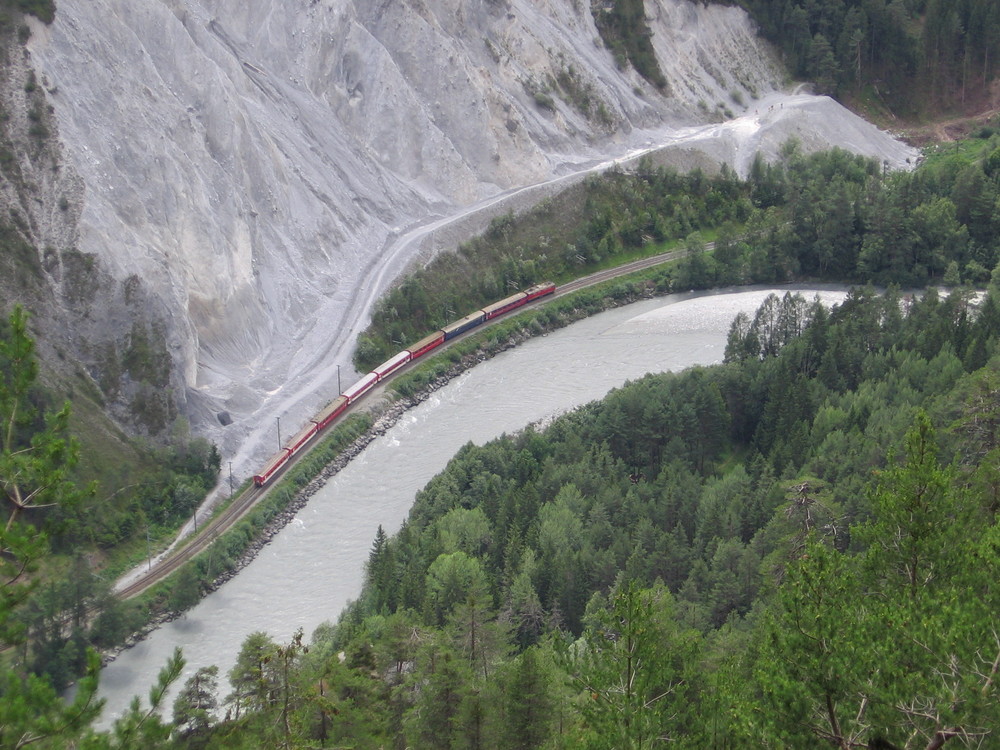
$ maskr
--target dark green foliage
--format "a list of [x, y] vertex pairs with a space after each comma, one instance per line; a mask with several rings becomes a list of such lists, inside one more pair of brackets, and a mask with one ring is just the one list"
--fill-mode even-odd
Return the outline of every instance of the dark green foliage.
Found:
[[697, 734], [697, 723], [689, 711], [696, 697], [697, 683], [692, 677], [699, 639], [697, 633], [687, 632], [678, 624], [670, 594], [661, 585], [645, 590], [634, 582], [628, 582], [611, 591], [607, 605], [596, 604], [588, 614], [588, 626], [583, 637], [562, 659], [571, 679], [585, 697], [578, 707], [585, 725], [584, 748], [650, 748], [663, 741], [677, 742], [682, 736], [689, 741]]
[[991, 297], [974, 310], [960, 289], [943, 299], [933, 292], [905, 300], [894, 288], [882, 295], [857, 288], [832, 312], [795, 296], [773, 297], [733, 329], [725, 365], [643, 378], [536, 431], [464, 448], [419, 495], [406, 525], [395, 538], [379, 532], [370, 552], [366, 590], [335, 627], [321, 629], [311, 650], [283, 660], [268, 638], [248, 640], [233, 680], [232, 714], [200, 739], [214, 747], [346, 745], [360, 747], [654, 747], [664, 737], [681, 747], [785, 747], [902, 745], [913, 731], [927, 743], [951, 731], [991, 733], [999, 709], [989, 670], [996, 656], [996, 579], [995, 473], [970, 464], [964, 472], [939, 466], [930, 416], [956, 424], [947, 450], [973, 456], [992, 455], [1000, 428], [991, 427], [997, 366], [970, 375], [959, 354], [975, 336], [992, 352], [1000, 329]]
[[[117, 541], [148, 530], [147, 513], [165, 522], [179, 514], [185, 517], [213, 483], [220, 463], [216, 449], [203, 440], [190, 441], [186, 433], [161, 452], [158, 482], [124, 488], [129, 493], [120, 507], [112, 501], [117, 492], [95, 504], [96, 487], [92, 484], [82, 491], [77, 486], [79, 447], [70, 433], [70, 405], [54, 410], [51, 395], [37, 384], [38, 366], [34, 358], [34, 343], [27, 332], [28, 315], [16, 307], [0, 339], [0, 423], [0, 483], [2, 487], [4, 532], [0, 533], [5, 584], [0, 591], [0, 638], [9, 644], [20, 644], [19, 659], [24, 668], [40, 676], [54, 689], [61, 689], [91, 668], [88, 652], [90, 646], [110, 647], [119, 643], [143, 623], [145, 615], [137, 606], [120, 603], [109, 591], [109, 584], [92, 570], [85, 553], [113, 532]], [[34, 575], [35, 567], [50, 548], [64, 555], [65, 564], [48, 563], [45, 576]]]
[[758, 719], [748, 722], [749, 737], [781, 736], [786, 745], [807, 746], [811, 738], [822, 737], [833, 747], [880, 746], [875, 739], [891, 739], [893, 748], [907, 746], [909, 737], [923, 737], [922, 746], [937, 747], [949, 738], [990, 736], [1000, 711], [993, 683], [995, 672], [980, 665], [996, 662], [995, 558], [980, 556], [995, 541], [996, 525], [984, 526], [967, 494], [952, 481], [951, 471], [938, 463], [934, 431], [926, 414], [920, 413], [905, 440], [905, 459], [885, 472], [870, 491], [872, 520], [855, 526], [854, 534], [866, 546], [863, 554], [849, 557], [813, 535], [802, 555], [792, 562], [764, 628], [755, 682], [764, 702]]
[[15, 10], [35, 16], [44, 23], [51, 24], [54, 20], [56, 8], [56, 4], [54, 0], [3, 0], [0, 3], [0, 8], [8, 10]]
[[[933, 527], [996, 512], [996, 472], [971, 460], [960, 480], [983, 490], [980, 501], [936, 508], [950, 520], [908, 525], [916, 508], [898, 500], [932, 487], [940, 500], [959, 490], [952, 473], [938, 471], [928, 451], [921, 470], [886, 471], [884, 485], [869, 480], [898, 449], [920, 409], [957, 425], [948, 450], [988, 456], [995, 440], [980, 427], [990, 412], [982, 401], [994, 390], [987, 375], [965, 375], [992, 360], [1000, 323], [992, 294], [976, 307], [961, 288], [942, 298], [933, 290], [911, 298], [860, 287], [832, 312], [795, 296], [774, 297], [733, 326], [725, 366], [643, 379], [554, 422], [548, 429], [464, 449], [419, 496], [408, 523], [394, 539], [379, 533], [369, 555], [367, 588], [337, 627], [320, 632], [312, 654], [290, 666], [284, 695], [273, 684], [253, 707], [211, 729], [212, 746], [247, 747], [239, 732], [291, 745], [418, 746], [455, 748], [648, 746], [654, 737], [671, 737], [680, 746], [808, 746], [849, 733], [872, 746], [913, 731], [930, 738], [949, 727], [991, 721], [996, 704], [987, 684], [974, 682], [995, 656], [983, 636], [993, 626], [986, 594], [966, 607], [955, 586], [984, 590], [985, 580], [954, 576], [973, 555], [992, 554], [996, 531], [988, 524], [956, 524], [962, 543], [930, 541]], [[654, 284], [784, 279], [802, 271], [817, 277], [910, 281], [941, 277], [954, 260], [960, 272], [997, 265], [976, 191], [996, 190], [989, 157], [998, 147], [986, 139], [982, 158], [944, 157], [913, 175], [885, 176], [880, 165], [839, 152], [804, 158], [791, 149], [784, 165], [755, 164], [745, 185], [726, 174], [713, 182], [698, 174], [683, 179], [689, 201], [667, 189], [675, 175], [650, 170], [586, 187], [594, 200], [574, 251], [619, 253], [643, 242], [668, 212], [680, 228], [684, 212], [710, 210], [747, 228], [724, 233], [711, 256], [684, 225], [692, 256]], [[883, 596], [898, 590], [887, 572], [908, 570], [906, 559], [941, 583], [914, 607], [877, 607], [853, 612], [861, 592]], [[390, 320], [418, 317], [424, 334], [449, 299], [409, 281]], [[945, 687], [979, 695], [958, 713], [940, 701], [943, 642], [961, 643], [961, 664]], [[628, 670], [628, 625], [642, 621], [637, 635], [653, 634], [640, 660], [657, 664], [647, 693], [630, 694], [623, 684], [641, 685], [641, 670]], [[921, 664], [918, 671], [887, 667], [869, 706], [872, 723], [851, 729], [860, 684], [873, 685], [872, 664]], [[482, 241], [518, 249], [529, 232], [512, 216], [496, 220]], [[837, 704], [838, 727], [818, 735], [811, 724], [828, 696]], [[673, 197], [659, 215], [631, 199], [653, 187]], [[527, 255], [505, 255], [499, 263], [509, 275], [537, 269]], [[215, 559], [229, 559], [251, 535], [249, 525], [233, 533]], [[936, 724], [914, 710], [925, 696], [942, 712]], [[601, 292], [564, 302], [585, 309], [605, 304]], [[540, 326], [564, 314], [561, 299], [535, 317]], [[483, 301], [496, 298], [503, 287], [481, 275]], [[887, 621], [895, 630], [896, 652], [880, 643]], [[907, 530], [886, 551], [887, 525]], [[906, 639], [913, 632], [931, 650], [922, 656]], [[523, 690], [547, 711], [542, 715], [518, 697]], [[929, 627], [909, 632], [902, 624], [923, 619]], [[805, 617], [809, 627], [790, 628], [787, 618]]]
[[545, 656], [536, 648], [529, 648], [510, 663], [504, 679], [506, 683], [503, 692], [506, 698], [504, 709], [506, 719], [503, 723], [500, 745], [513, 750], [529, 750], [540, 747], [553, 732], [553, 712], [556, 702], [553, 692], [554, 687], [552, 669], [545, 661]]
[[[371, 326], [360, 336], [354, 359], [359, 369], [369, 369], [429, 333], [471, 311], [540, 281], [568, 279], [621, 262], [637, 255], [647, 255], [665, 243], [688, 239], [698, 229], [706, 230], [724, 223], [740, 224], [750, 215], [749, 185], [741, 184], [729, 169], [712, 178], [697, 170], [687, 175], [643, 164], [636, 174], [610, 173], [541, 203], [521, 218], [508, 215], [495, 218], [485, 233], [460, 247], [457, 253], [443, 253], [380, 300], [374, 312]], [[704, 259], [707, 266], [690, 270], [683, 284], [703, 288], [715, 283], [710, 257]]]
[[[86, 624], [87, 582], [79, 579], [70, 596], [63, 598], [55, 586], [41, 586], [35, 571], [48, 550], [47, 517], [58, 504], [73, 506], [83, 494], [68, 479], [68, 471], [76, 460], [76, 446], [66, 433], [69, 407], [42, 415], [35, 401], [37, 368], [34, 356], [34, 343], [27, 331], [27, 314], [17, 306], [3, 328], [0, 349], [0, 482], [2, 502], [0, 538], [0, 645], [20, 645], [22, 658], [16, 669], [7, 663], [0, 672], [0, 746], [20, 747], [30, 743], [42, 747], [68, 746], [100, 711], [100, 703], [94, 701], [99, 660], [94, 651], [87, 651], [82, 631]], [[69, 673], [83, 674], [75, 700], [66, 703], [56, 692], [57, 680], [65, 680]], [[59, 618], [42, 615], [40, 626], [34, 613], [48, 605], [59, 608]], [[26, 670], [23, 661], [31, 661], [39, 675]]]
[[630, 63], [640, 75], [661, 90], [666, 88], [667, 82], [661, 70], [651, 43], [651, 31], [646, 20], [644, 4], [643, 0], [612, 0], [608, 3], [593, 3], [591, 7], [595, 22], [605, 45], [615, 56], [620, 68]]
[[[471, 310], [543, 278], [557, 281], [667, 241], [683, 239], [689, 256], [638, 288], [660, 292], [755, 282], [771, 283], [807, 278], [919, 286], [942, 279], [953, 262], [961, 284], [981, 282], [1000, 261], [1000, 214], [994, 210], [1000, 190], [1000, 170], [989, 168], [989, 157], [1000, 148], [1000, 137], [994, 136], [960, 152], [942, 152], [917, 172], [884, 174], [882, 164], [839, 150], [803, 157], [790, 147], [783, 163], [754, 162], [744, 183], [725, 170], [712, 179], [696, 171], [684, 176], [665, 170], [642, 167], [634, 174], [610, 174], [559, 197], [558, 211], [550, 200], [525, 216], [496, 218], [487, 232], [454, 254], [442, 254], [427, 269], [408, 279], [379, 303], [370, 328], [361, 336], [355, 358], [359, 369], [369, 368], [435, 329]], [[707, 253], [695, 230], [721, 226], [715, 251]], [[574, 303], [582, 308], [591, 302], [582, 295]], [[557, 215], [563, 223], [560, 230], [553, 223]]]
[[1000, 6], [991, 0], [923, 0], [919, 2], [876, 0], [739, 0], [757, 22], [762, 34], [780, 48], [784, 60], [794, 75], [814, 82], [821, 93], [870, 96], [893, 109], [913, 112], [936, 106], [960, 106], [985, 101], [998, 67], [996, 51], [1000, 46]]
[[218, 707], [217, 691], [218, 687], [218, 668], [213, 666], [199, 668], [193, 676], [187, 680], [181, 692], [177, 697], [173, 705], [173, 722], [177, 730], [188, 738], [206, 733], [216, 719], [215, 712]]
[[167, 602], [168, 608], [175, 612], [184, 612], [198, 602], [202, 595], [197, 571], [192, 565], [183, 566], [177, 574]]

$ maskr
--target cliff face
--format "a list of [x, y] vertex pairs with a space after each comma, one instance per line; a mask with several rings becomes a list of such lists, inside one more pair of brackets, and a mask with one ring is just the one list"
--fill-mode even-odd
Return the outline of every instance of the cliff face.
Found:
[[[98, 282], [72, 315], [95, 344], [80, 354], [100, 377], [110, 365], [119, 382], [141, 380], [128, 366], [137, 309], [156, 365], [164, 356], [175, 366], [160, 384], [200, 430], [230, 454], [276, 415], [303, 419], [332, 392], [328, 389], [303, 403], [291, 398], [286, 384], [318, 385], [312, 375], [349, 362], [350, 345], [377, 293], [421, 251], [421, 242], [399, 242], [404, 230], [520, 186], [540, 182], [706, 122], [741, 114], [776, 90], [781, 77], [742, 11], [673, 0], [646, 3], [653, 43], [668, 84], [660, 91], [628, 69], [620, 69], [601, 43], [587, 1], [575, 0], [90, 0], [61, 4], [51, 27], [32, 21], [25, 71], [32, 68], [46, 93], [65, 182], [44, 203], [70, 196], [52, 229], [56, 255], [86, 258]], [[718, 148], [718, 133], [709, 133], [708, 154], [737, 160], [733, 148]], [[229, 411], [237, 423], [222, 430], [214, 415]]]

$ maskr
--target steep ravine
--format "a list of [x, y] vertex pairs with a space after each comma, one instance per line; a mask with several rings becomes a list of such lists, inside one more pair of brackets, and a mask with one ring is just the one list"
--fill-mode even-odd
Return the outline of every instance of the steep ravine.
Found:
[[[674, 0], [647, 2], [653, 43], [668, 81], [664, 96], [631, 70], [621, 70], [601, 44], [587, 3], [580, 0], [158, 0], [90, 0], [61, 4], [51, 27], [33, 21], [28, 60], [46, 91], [67, 171], [77, 178], [71, 237], [60, 242], [93, 259], [108, 289], [87, 325], [126, 326], [136, 299], [162, 327], [163, 344], [175, 366], [172, 390], [197, 431], [216, 441], [243, 476], [274, 446], [274, 420], [298, 425], [335, 391], [338, 363], [347, 381], [351, 347], [374, 299], [410, 261], [449, 243], [413, 227], [468, 213], [470, 207], [511, 190], [583, 169], [596, 162], [664, 144], [677, 164], [729, 162], [744, 169], [755, 148], [773, 154], [784, 137], [794, 134], [810, 148], [832, 142], [903, 164], [910, 153], [828, 100], [804, 96], [794, 107], [775, 97], [782, 76], [739, 9]], [[736, 118], [722, 127], [709, 125], [727, 112]], [[234, 420], [224, 428], [216, 416], [223, 411]]]

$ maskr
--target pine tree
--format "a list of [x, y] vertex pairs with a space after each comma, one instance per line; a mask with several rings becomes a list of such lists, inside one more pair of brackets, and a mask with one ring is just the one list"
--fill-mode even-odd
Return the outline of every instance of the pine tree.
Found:
[[187, 681], [173, 704], [173, 720], [176, 730], [185, 736], [203, 733], [212, 726], [216, 719], [215, 712], [218, 706], [217, 692], [218, 686], [218, 666], [201, 667]]
[[607, 607], [591, 607], [590, 624], [582, 640], [563, 657], [564, 666], [582, 695], [579, 708], [587, 728], [588, 746], [596, 748], [612, 747], [631, 750], [654, 747], [658, 742], [677, 740], [682, 735], [697, 735], [698, 726], [694, 715], [688, 713], [693, 691], [691, 672], [697, 651], [697, 636], [683, 630], [674, 619], [673, 598], [663, 585], [645, 591], [632, 581], [618, 586]]
[[[24, 641], [25, 629], [18, 621], [26, 600], [40, 579], [31, 575], [48, 550], [48, 540], [43, 530], [43, 510], [59, 504], [74, 504], [81, 494], [67, 477], [76, 459], [76, 446], [67, 434], [69, 406], [39, 420], [30, 403], [39, 369], [34, 357], [34, 343], [27, 331], [28, 316], [20, 306], [10, 314], [9, 329], [0, 341], [0, 489], [4, 520], [0, 522], [0, 645], [12, 645]], [[6, 664], [0, 671], [0, 747], [47, 746], [68, 746], [77, 739], [100, 710], [103, 703], [95, 699], [99, 658], [91, 651], [86, 657], [86, 674], [80, 679], [74, 701], [64, 702], [46, 677], [17, 672]]]

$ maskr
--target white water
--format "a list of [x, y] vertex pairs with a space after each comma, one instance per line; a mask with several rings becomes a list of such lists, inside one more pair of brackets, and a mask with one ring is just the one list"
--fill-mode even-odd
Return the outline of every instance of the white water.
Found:
[[[359, 594], [365, 562], [378, 525], [394, 534], [406, 516], [416, 492], [445, 465], [458, 448], [470, 440], [479, 444], [599, 398], [611, 389], [651, 371], [665, 371], [721, 362], [730, 321], [738, 311], [754, 311], [771, 289], [697, 295], [674, 295], [601, 314], [516, 348], [470, 370], [412, 410], [318, 492], [287, 528], [241, 573], [190, 611], [185, 618], [166, 625], [103, 670], [100, 692], [108, 701], [103, 722], [107, 723], [124, 710], [134, 694], [144, 695], [175, 646], [182, 646], [188, 664], [180, 684], [200, 666], [219, 665], [223, 693], [228, 689], [225, 678], [246, 635], [261, 630], [284, 641], [300, 626], [308, 634], [323, 621], [335, 620], [346, 603]], [[827, 290], [820, 295], [827, 304], [841, 301], [844, 293]]]

